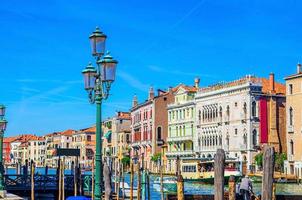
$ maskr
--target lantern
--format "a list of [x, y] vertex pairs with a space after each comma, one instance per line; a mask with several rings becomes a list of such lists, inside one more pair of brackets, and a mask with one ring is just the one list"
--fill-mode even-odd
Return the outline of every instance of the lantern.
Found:
[[7, 108], [3, 105], [0, 105], [0, 117], [3, 117], [5, 114], [5, 108]]
[[93, 90], [95, 85], [96, 78], [97, 72], [95, 68], [93, 67], [91, 63], [89, 63], [86, 68], [82, 71], [82, 73], [84, 77], [84, 84], [85, 90]]
[[96, 29], [89, 37], [91, 45], [92, 55], [98, 57], [99, 57], [103, 55], [105, 50], [105, 41], [107, 36], [97, 27], [96, 28]]
[[110, 83], [114, 81], [115, 80], [116, 66], [118, 62], [118, 61], [113, 59], [113, 58], [110, 54], [110, 52], [107, 52], [105, 56], [100, 60], [97, 62], [99, 66], [100, 64], [101, 66], [101, 71], [102, 81], [104, 82], [108, 82]]
[[6, 130], [7, 122], [5, 119], [0, 119], [0, 132], [4, 132]]

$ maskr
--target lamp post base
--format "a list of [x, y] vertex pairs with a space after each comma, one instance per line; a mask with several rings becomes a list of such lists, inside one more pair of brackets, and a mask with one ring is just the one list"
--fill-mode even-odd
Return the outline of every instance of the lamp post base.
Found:
[[0, 190], [0, 198], [5, 198], [7, 195], [7, 191], [5, 190]]

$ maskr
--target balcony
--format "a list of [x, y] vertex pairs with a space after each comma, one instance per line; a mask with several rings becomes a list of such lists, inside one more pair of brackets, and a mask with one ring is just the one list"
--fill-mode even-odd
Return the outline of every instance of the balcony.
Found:
[[167, 138], [167, 142], [171, 142], [186, 141], [192, 141], [193, 139], [192, 135], [187, 135], [189, 136], [183, 136], [173, 137], [169, 137]]
[[294, 133], [294, 126], [292, 125], [288, 125], [287, 128], [288, 133]]
[[166, 156], [174, 157], [178, 156], [183, 157], [187, 157], [194, 156], [194, 154], [193, 150], [181, 150], [179, 151], [172, 151], [166, 152]]
[[289, 155], [288, 158], [288, 159], [289, 162], [293, 162], [294, 160], [294, 156], [293, 155]]

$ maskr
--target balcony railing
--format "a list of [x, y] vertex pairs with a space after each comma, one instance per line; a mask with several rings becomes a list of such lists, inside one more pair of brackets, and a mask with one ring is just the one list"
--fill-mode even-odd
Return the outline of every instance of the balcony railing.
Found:
[[294, 126], [292, 125], [288, 125], [287, 129], [288, 133], [294, 133]]
[[293, 155], [289, 155], [288, 157], [288, 161], [294, 161], [294, 156]]
[[179, 151], [170, 151], [166, 152], [166, 156], [185, 156], [183, 157], [187, 156], [191, 156], [195, 154], [194, 153], [193, 150], [181, 150]]
[[182, 141], [192, 141], [193, 139], [192, 135], [187, 135], [189, 136], [179, 136], [175, 137], [177, 136], [173, 137], [169, 137], [167, 138], [167, 142], [171, 142]]

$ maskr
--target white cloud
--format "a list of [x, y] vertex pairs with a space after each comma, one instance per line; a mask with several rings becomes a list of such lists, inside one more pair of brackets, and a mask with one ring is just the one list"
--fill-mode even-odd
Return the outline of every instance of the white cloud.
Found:
[[134, 88], [135, 88], [144, 92], [148, 91], [149, 85], [142, 82], [130, 74], [121, 70], [119, 70], [119, 73], [117, 75], [124, 80], [131, 86]]

